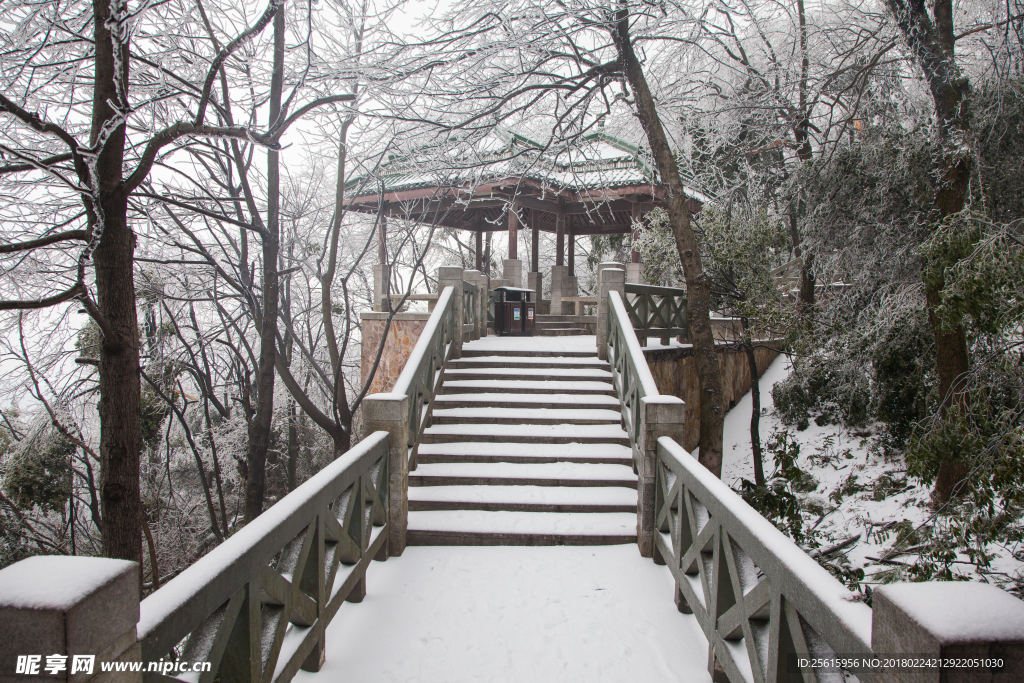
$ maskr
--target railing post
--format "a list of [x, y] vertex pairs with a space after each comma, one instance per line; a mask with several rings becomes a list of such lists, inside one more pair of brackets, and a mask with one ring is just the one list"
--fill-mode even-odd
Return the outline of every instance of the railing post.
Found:
[[610, 313], [608, 294], [611, 290], [618, 291], [624, 298], [625, 276], [625, 271], [617, 267], [620, 264], [600, 264], [598, 274], [598, 304], [596, 338], [597, 342], [597, 353], [600, 360], [607, 360], [608, 321]]
[[408, 520], [409, 400], [405, 394], [390, 393], [369, 395], [362, 401], [362, 434], [364, 438], [377, 431], [389, 432], [388, 494], [389, 500], [389, 520], [388, 556], [399, 556], [405, 551]]
[[452, 304], [455, 324], [452, 346], [452, 359], [461, 358], [461, 354], [463, 341], [462, 337], [463, 303], [463, 269], [459, 267], [446, 267], [439, 267], [438, 276], [437, 294], [443, 292], [445, 287], [450, 286], [454, 288]]
[[656, 508], [655, 497], [657, 454], [657, 439], [665, 435], [680, 443], [684, 436], [685, 408], [684, 402], [676, 396], [657, 395], [642, 397], [640, 401], [641, 407], [641, 428], [639, 436], [638, 491], [637, 516], [637, 537], [640, 554], [644, 557], [653, 557]]
[[465, 270], [463, 275], [464, 280], [476, 286], [477, 291], [474, 297], [474, 308], [472, 312], [472, 316], [474, 328], [472, 336], [474, 341], [485, 335], [485, 331], [481, 331], [481, 314], [484, 310], [480, 304], [481, 298], [486, 298], [486, 285], [482, 282], [483, 278], [482, 273], [476, 270]]
[[[916, 658], [966, 660], [963, 667], [928, 667], [880, 670], [872, 673], [871, 683], [973, 683], [983, 681], [1024, 681], [1024, 602], [992, 585], [972, 582], [928, 582], [881, 585], [873, 593], [871, 650], [881, 659], [904, 655]], [[1002, 660], [1002, 667], [990, 667], [977, 660]]]
[[[141, 648], [136, 635], [140, 596], [139, 565], [133, 562], [93, 557], [37, 556], [23, 560], [0, 571], [0, 680], [7, 682], [43, 678], [76, 683], [84, 683], [101, 675], [101, 662], [141, 662]], [[135, 683], [142, 681], [142, 671], [102, 673], [102, 682]]]
[[479, 337], [487, 337], [487, 318], [489, 299], [489, 278], [486, 274], [478, 272], [477, 279], [479, 294], [478, 300], [479, 306], [478, 320], [479, 322]]
[[373, 266], [373, 305], [375, 311], [391, 311], [389, 298], [390, 278], [390, 267], [385, 264], [378, 264]]

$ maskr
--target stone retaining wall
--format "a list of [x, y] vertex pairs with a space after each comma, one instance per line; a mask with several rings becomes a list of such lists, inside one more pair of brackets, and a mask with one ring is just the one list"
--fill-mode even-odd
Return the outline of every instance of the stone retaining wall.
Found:
[[[404, 367], [411, 352], [425, 327], [430, 315], [429, 313], [397, 313], [393, 318], [378, 368], [367, 394], [390, 392]], [[370, 371], [379, 346], [388, 314], [384, 312], [375, 312], [363, 311], [361, 315], [362, 337], [360, 386], [364, 384]]]
[[[699, 413], [700, 401], [692, 347], [687, 345], [662, 348], [644, 348], [645, 356], [660, 393], [681, 398], [685, 403], [685, 441], [682, 445], [690, 452], [699, 445], [700, 431], [699, 425], [700, 421]], [[731, 344], [721, 344], [717, 346], [723, 374], [723, 398], [726, 409], [733, 407], [750, 388], [751, 384], [749, 366], [744, 352]], [[773, 348], [762, 346], [754, 350], [760, 375], [777, 356], [779, 352]]]

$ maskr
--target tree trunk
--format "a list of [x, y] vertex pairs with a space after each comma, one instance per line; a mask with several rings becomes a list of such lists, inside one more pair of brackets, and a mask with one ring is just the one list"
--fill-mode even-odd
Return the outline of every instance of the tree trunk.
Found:
[[[263, 283], [262, 288], [262, 320], [260, 328], [261, 345], [256, 385], [257, 406], [249, 427], [248, 461], [245, 498], [245, 522], [251, 522], [262, 512], [266, 485], [266, 459], [272, 425], [278, 326], [279, 282], [280, 165], [279, 152], [271, 148], [268, 152], [268, 198], [266, 232], [262, 239]], [[281, 4], [274, 18], [274, 68], [271, 81], [269, 121], [272, 127], [280, 115], [283, 86], [285, 22], [284, 8]]]
[[[966, 77], [962, 76], [956, 64], [954, 50], [954, 29], [951, 0], [935, 0], [933, 24], [923, 3], [904, 0], [885, 0], [923, 73], [932, 95], [942, 153], [937, 157], [935, 172], [937, 183], [935, 202], [936, 223], [960, 212], [966, 204], [973, 159], [970, 144], [970, 85]], [[930, 324], [936, 341], [937, 369], [942, 414], [946, 413], [950, 405], [961, 402], [964, 397], [958, 381], [969, 369], [969, 357], [964, 326], [960, 323], [947, 330], [943, 330], [936, 312], [944, 285], [941, 272], [952, 263], [925, 264], [925, 271], [940, 275], [926, 278], [924, 287]], [[948, 501], [956, 486], [966, 475], [966, 468], [960, 460], [941, 463], [935, 493], [940, 504]]]
[[741, 318], [742, 334], [742, 346], [746, 357], [751, 378], [751, 394], [752, 402], [750, 424], [750, 432], [755, 482], [758, 486], [763, 486], [765, 482], [763, 467], [763, 459], [759, 433], [759, 422], [761, 411], [761, 407], [759, 383], [759, 374], [754, 347], [746, 318]]
[[667, 187], [668, 213], [685, 278], [687, 291], [687, 310], [700, 394], [700, 441], [699, 462], [717, 476], [721, 477], [724, 413], [722, 398], [721, 371], [710, 322], [710, 285], [702, 266], [696, 237], [691, 227], [684, 186], [680, 178], [674, 154], [670, 147], [655, 106], [654, 100], [631, 42], [628, 10], [619, 10], [612, 34], [622, 69], [635, 96], [637, 112], [645, 132], [662, 181]]
[[133, 253], [136, 240], [127, 223], [127, 195], [123, 187], [123, 163], [125, 140], [125, 126], [114, 106], [123, 103], [127, 93], [128, 45], [122, 42], [119, 54], [115, 51], [109, 27], [111, 23], [109, 0], [94, 0], [95, 72], [91, 137], [91, 145], [103, 142], [93, 170], [94, 197], [87, 199], [91, 231], [101, 233], [92, 257], [95, 269], [98, 314], [104, 334], [99, 368], [101, 452], [100, 497], [104, 556], [142, 563], [142, 513], [139, 478], [141, 393], [139, 363], [139, 335], [133, 267]]

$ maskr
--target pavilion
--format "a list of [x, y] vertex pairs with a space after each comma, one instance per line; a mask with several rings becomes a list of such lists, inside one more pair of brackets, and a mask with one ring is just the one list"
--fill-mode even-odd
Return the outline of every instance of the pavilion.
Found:
[[[636, 146], [600, 131], [568, 144], [548, 147], [520, 135], [499, 128], [482, 140], [459, 151], [436, 154], [421, 151], [404, 157], [392, 157], [371, 177], [356, 178], [346, 183], [347, 206], [350, 210], [380, 215], [378, 238], [379, 265], [375, 272], [375, 304], [385, 298], [388, 279], [386, 241], [387, 219], [398, 219], [474, 232], [476, 269], [483, 270], [483, 233], [508, 230], [508, 257], [503, 264], [503, 278], [510, 285], [534, 289], [540, 302], [543, 286], [539, 265], [539, 232], [556, 234], [555, 264], [550, 271], [550, 314], [568, 313], [561, 300], [578, 294], [573, 247], [578, 236], [632, 233], [648, 211], [665, 204], [665, 188], [658, 183], [654, 169]], [[532, 235], [527, 282], [523, 282], [523, 263], [519, 258], [519, 229], [528, 229]], [[639, 253], [633, 250], [626, 281], [643, 282]]]

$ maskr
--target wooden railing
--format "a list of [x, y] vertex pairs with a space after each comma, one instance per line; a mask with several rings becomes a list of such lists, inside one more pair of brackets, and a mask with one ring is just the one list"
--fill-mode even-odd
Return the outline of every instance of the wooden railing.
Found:
[[448, 286], [440, 293], [437, 303], [392, 390], [392, 394], [404, 395], [408, 398], [407, 439], [408, 458], [414, 459], [415, 450], [429, 421], [432, 403], [442, 380], [443, 368], [456, 335], [461, 335], [463, 322], [456, 328], [454, 298], [455, 288]]
[[713, 656], [731, 683], [772, 683], [785, 680], [819, 681], [828, 679], [843, 680], [835, 668], [799, 671], [794, 665], [798, 658], [831, 658], [836, 652], [846, 657], [871, 655], [872, 611], [832, 575], [669, 437], [657, 440], [655, 561], [667, 563], [676, 581], [678, 608], [694, 615], [708, 639]]
[[646, 345], [646, 337], [659, 337], [663, 345], [668, 345], [672, 337], [681, 337], [689, 340], [686, 292], [681, 289], [626, 283], [624, 301], [630, 320], [638, 338]]
[[385, 559], [388, 530], [388, 433], [378, 431], [340, 457], [209, 553], [140, 603], [138, 631], [143, 663], [166, 659], [211, 662], [211, 670], [194, 677], [190, 674], [179, 678], [146, 672], [146, 681], [182, 680], [197, 683], [220, 681], [286, 683], [301, 669], [316, 671], [324, 659], [324, 631], [344, 600], [361, 601], [365, 586], [365, 573], [371, 558]]

